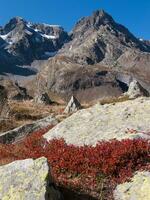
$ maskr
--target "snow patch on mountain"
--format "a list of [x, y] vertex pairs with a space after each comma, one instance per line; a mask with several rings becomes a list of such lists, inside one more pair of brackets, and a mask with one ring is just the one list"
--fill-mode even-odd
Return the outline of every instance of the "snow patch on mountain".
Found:
[[52, 27], [56, 27], [60, 28], [62, 26], [58, 25], [52, 25], [44, 23], [42, 24], [45, 26]]
[[4, 40], [6, 40], [9, 35], [9, 32], [8, 34], [2, 35], [0, 35], [0, 37]]
[[57, 53], [57, 51], [53, 52], [45, 52], [45, 56], [52, 57], [56, 55]]
[[53, 35], [41, 34], [42, 36], [48, 39], [57, 39], [57, 37]]

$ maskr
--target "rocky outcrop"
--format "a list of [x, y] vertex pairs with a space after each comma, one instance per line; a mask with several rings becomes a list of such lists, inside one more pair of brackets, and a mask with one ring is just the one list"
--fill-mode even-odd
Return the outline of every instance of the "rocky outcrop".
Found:
[[122, 93], [122, 89], [120, 87], [116, 78], [115, 72], [113, 72], [109, 69], [101, 65], [92, 66], [90, 65], [86, 66], [78, 64], [74, 62], [70, 59], [66, 57], [59, 56], [55, 56], [55, 58], [49, 60], [45, 68], [40, 72], [41, 76], [47, 72], [47, 76], [48, 77], [43, 80], [47, 80], [47, 86], [50, 91], [62, 96], [68, 100], [69, 97], [73, 94], [78, 98], [81, 103], [83, 102], [87, 102], [92, 101], [96, 99], [107, 97], [118, 96]]
[[132, 179], [128, 182], [118, 185], [114, 193], [114, 196], [115, 200], [129, 200], [133, 199], [138, 200], [148, 200], [150, 197], [150, 189], [149, 191], [150, 185], [150, 172], [146, 171], [142, 171], [144, 172], [137, 172]]
[[114, 66], [115, 69], [121, 71], [121, 73], [127, 72], [129, 74], [135, 79], [136, 79], [143, 88], [150, 94], [150, 67], [149, 69], [150, 63], [150, 53], [147, 53], [138, 51], [128, 50], [117, 60]]
[[108, 141], [114, 139], [120, 140], [130, 138], [130, 139], [143, 138], [150, 139], [150, 133], [149, 135], [150, 127], [149, 121], [150, 117], [150, 99], [145, 97], [146, 98], [138, 98], [134, 100], [130, 100], [122, 102], [108, 104], [102, 105], [98, 104], [93, 107], [86, 109], [78, 111], [74, 114], [66, 119], [62, 122], [57, 125], [47, 133], [43, 136], [48, 140], [55, 138], [63, 138], [69, 144], [80, 145], [78, 146], [87, 145], [96, 145], [98, 141], [102, 141], [103, 140]]
[[80, 102], [73, 96], [72, 96], [69, 102], [64, 111], [64, 113], [68, 113], [67, 114], [75, 112], [81, 109], [82, 108]]
[[135, 80], [134, 80], [130, 83], [128, 91], [126, 91], [128, 92], [124, 94], [128, 96], [129, 96], [130, 99], [136, 98], [142, 96], [146, 96], [147, 94], [147, 92], [144, 93], [144, 88], [142, 88], [142, 86]]
[[51, 105], [53, 102], [49, 97], [47, 93], [42, 93], [44, 94], [40, 94], [36, 96], [35, 95], [34, 101], [39, 104]]
[[22, 140], [28, 135], [35, 131], [45, 128], [49, 126], [53, 126], [57, 124], [58, 122], [58, 120], [52, 116], [49, 116], [45, 118], [34, 122], [29, 124], [23, 125], [19, 127], [9, 131], [0, 134], [0, 143], [8, 144], [9, 143], [14, 143]]
[[51, 176], [46, 158], [43, 157], [36, 160], [31, 159], [16, 161], [7, 165], [3, 166], [0, 167], [0, 199], [15, 200], [61, 200], [62, 198], [60, 193], [55, 187]]

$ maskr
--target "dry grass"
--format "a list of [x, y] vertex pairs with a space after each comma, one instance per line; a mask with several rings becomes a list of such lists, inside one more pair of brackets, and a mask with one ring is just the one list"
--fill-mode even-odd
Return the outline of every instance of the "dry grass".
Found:
[[[128, 101], [129, 99], [129, 97], [127, 96], [121, 96], [119, 97], [112, 97], [101, 99], [97, 102], [97, 103], [100, 103], [101, 105], [110, 104], [122, 102]], [[83, 109], [90, 108], [90, 107], [95, 105], [96, 103], [96, 102], [89, 102], [91, 103], [86, 103], [82, 104]]]
[[52, 105], [36, 104], [32, 101], [24, 101], [20, 102], [16, 101], [10, 101], [9, 104], [12, 115], [20, 114], [21, 115], [25, 115], [29, 116], [29, 120], [30, 118], [30, 116], [34, 118], [41, 118], [53, 113], [54, 114], [61, 114], [64, 108], [64, 106], [62, 105], [57, 105], [54, 104]]
[[128, 101], [129, 99], [129, 97], [127, 96], [119, 96], [121, 97], [108, 98], [100, 100], [99, 103], [103, 105], [106, 104], [110, 104], [115, 103]]
[[[9, 103], [10, 111], [9, 118], [4, 120], [0, 121], [0, 131], [1, 133], [15, 128], [17, 127], [31, 122], [45, 117], [51, 114], [53, 114], [59, 121], [63, 121], [66, 118], [70, 116], [70, 114], [64, 114], [63, 112], [65, 108], [64, 102], [59, 102], [59, 104], [45, 105], [41, 104], [37, 104], [32, 101], [14, 101], [10, 100]], [[105, 104], [109, 104], [113, 103], [122, 102], [129, 100], [130, 99], [126, 96], [120, 96], [122, 97], [117, 97], [107, 98], [100, 100], [99, 99], [99, 103], [103, 105]], [[90, 103], [88, 104], [82, 104], [83, 109], [84, 108], [88, 108], [94, 105], [96, 103]]]
[[66, 115], [63, 114], [64, 108], [65, 108], [64, 105], [58, 105], [52, 104], [54, 105], [49, 105], [35, 104], [34, 102], [30, 101], [14, 101], [10, 100], [9, 103], [10, 111], [8, 119], [3, 119], [5, 120], [0, 121], [0, 131], [1, 133], [6, 131], [11, 130], [17, 127], [25, 124], [30, 123], [33, 121], [38, 120], [52, 114], [55, 116], [57, 116], [58, 120], [62, 121], [62, 119], [66, 118]]
[[15, 121], [12, 117], [12, 119], [1, 120], [0, 123], [0, 132], [5, 132], [14, 128], [18, 126], [19, 125], [16, 121], [16, 119]]

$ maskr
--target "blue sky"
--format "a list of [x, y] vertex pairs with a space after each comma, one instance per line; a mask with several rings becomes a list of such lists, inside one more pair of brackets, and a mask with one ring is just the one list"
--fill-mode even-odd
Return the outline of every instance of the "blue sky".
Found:
[[42, 22], [52, 24], [57, 24], [62, 25], [69, 32], [80, 17], [91, 15], [94, 10], [103, 9], [113, 16], [115, 20], [124, 25], [133, 33], [138, 37], [144, 38], [146, 39], [150, 39], [150, 0], [1, 0], [0, 13], [0, 25], [4, 25], [9, 19], [15, 16], [20, 16], [30, 21], [37, 22]]

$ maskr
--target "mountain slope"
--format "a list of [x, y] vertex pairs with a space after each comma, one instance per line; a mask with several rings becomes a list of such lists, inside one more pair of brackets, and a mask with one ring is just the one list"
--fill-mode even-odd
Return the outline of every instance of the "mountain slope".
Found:
[[[123, 26], [115, 22], [111, 16], [103, 11], [101, 10], [93, 13], [92, 16], [81, 19], [75, 26], [70, 35], [71, 39], [67, 44], [66, 42], [61, 50], [60, 48], [59, 54], [54, 58], [50, 58], [47, 62], [46, 66], [47, 74], [47, 84], [49, 90], [65, 96], [73, 93], [78, 96], [79, 99], [89, 100], [90, 99], [96, 99], [101, 97], [116, 96], [127, 90], [129, 84], [134, 78], [138, 79], [145, 88], [148, 89], [150, 84], [147, 77], [150, 77], [150, 49], [148, 44], [138, 39]], [[135, 65], [137, 70], [133, 70]], [[40, 74], [44, 73], [43, 69]], [[128, 51], [128, 56], [125, 55]]]
[[25, 64], [30, 64], [33, 60], [38, 59], [46, 59], [51, 56], [55, 54], [69, 38], [68, 34], [64, 31], [62, 27], [54, 25], [39, 24], [35, 24], [28, 22], [23, 19], [19, 17], [14, 17], [16, 18], [11, 19], [8, 24], [7, 24], [2, 28], [1, 26], [0, 31], [0, 47], [16, 58], [16, 64], [24, 65]]
[[[90, 17], [85, 17], [78, 21], [73, 29], [69, 34], [63, 30], [61, 26], [42, 24], [36, 24], [28, 22], [21, 18], [17, 17], [10, 20], [10, 22], [3, 27], [0, 27], [0, 72], [21, 75], [19, 81], [23, 83], [32, 91], [37, 89], [37, 85], [39, 86], [41, 91], [46, 89], [50, 92], [56, 93], [60, 96], [67, 97], [73, 94], [84, 100], [95, 99], [111, 96], [118, 96], [123, 92], [127, 90], [129, 84], [133, 79], [137, 79], [150, 94], [150, 83], [149, 79], [150, 75], [150, 48], [149, 41], [142, 40], [135, 37], [128, 29], [114, 21], [112, 17], [104, 11], [100, 10], [95, 12]], [[28, 77], [24, 78], [21, 78], [25, 76], [30, 76]], [[24, 65], [28, 65], [27, 69]]]
[[93, 13], [91, 16], [83, 18], [76, 24], [71, 34], [72, 40], [64, 46], [64, 47], [60, 52], [69, 57], [70, 57], [77, 62], [83, 64], [94, 64], [100, 62], [110, 65], [122, 55], [125, 51], [129, 49], [133, 49], [146, 52], [150, 52], [149, 46], [138, 39], [132, 34], [123, 26], [115, 22], [111, 16], [102, 10]]

